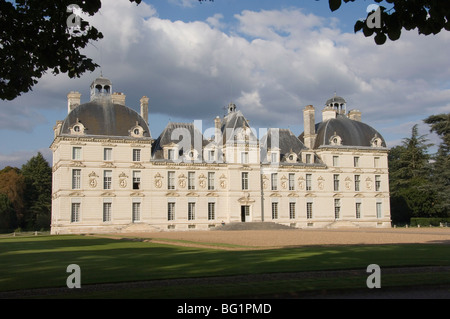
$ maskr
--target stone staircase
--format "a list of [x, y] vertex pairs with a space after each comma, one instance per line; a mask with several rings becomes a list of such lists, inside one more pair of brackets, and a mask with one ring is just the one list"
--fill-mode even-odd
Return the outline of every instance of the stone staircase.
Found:
[[349, 221], [341, 220], [337, 220], [326, 226], [326, 228], [357, 228], [359, 227], [355, 224]]
[[216, 230], [225, 231], [232, 230], [271, 230], [296, 229], [296, 228], [272, 222], [232, 222], [224, 225], [217, 226], [213, 229]]

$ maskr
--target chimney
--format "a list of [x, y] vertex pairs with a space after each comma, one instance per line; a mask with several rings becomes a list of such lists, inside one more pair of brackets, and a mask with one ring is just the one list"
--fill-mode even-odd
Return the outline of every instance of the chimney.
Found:
[[304, 126], [304, 144], [307, 148], [311, 149], [314, 147], [316, 135], [315, 128], [315, 110], [313, 106], [312, 105], [308, 105], [304, 108], [303, 112]]
[[125, 101], [126, 95], [120, 92], [114, 92], [112, 95], [112, 103], [116, 104], [125, 105]]
[[348, 113], [348, 118], [352, 120], [359, 121], [360, 123], [361, 119], [361, 112], [358, 110], [353, 109], [355, 110], [350, 110]]
[[330, 119], [335, 119], [336, 117], [336, 109], [332, 107], [328, 106], [327, 106], [323, 109], [322, 114], [322, 121], [324, 122]]
[[220, 116], [217, 116], [214, 121], [215, 123], [215, 141], [218, 145], [220, 143], [221, 135], [221, 121], [219, 117]]
[[74, 109], [80, 105], [81, 95], [79, 92], [71, 91], [71, 92], [67, 94], [68, 102], [68, 113], [69, 113]]
[[141, 115], [147, 124], [148, 124], [148, 104], [149, 98], [145, 96], [143, 96], [140, 100], [140, 105]]

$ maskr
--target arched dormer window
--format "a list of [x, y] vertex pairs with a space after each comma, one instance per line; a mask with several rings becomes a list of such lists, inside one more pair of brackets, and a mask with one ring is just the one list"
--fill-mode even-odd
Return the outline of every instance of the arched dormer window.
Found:
[[297, 158], [298, 158], [297, 154], [291, 151], [291, 152], [287, 154], [286, 158], [286, 162], [293, 163], [297, 162]]
[[334, 145], [337, 146], [342, 145], [342, 139], [338, 134], [337, 136], [336, 131], [332, 137], [331, 137], [329, 141], [330, 145]]
[[382, 147], [382, 141], [380, 137], [379, 138], [377, 134], [374, 134], [376, 135], [372, 138], [371, 142], [371, 146], [374, 147]]
[[84, 125], [80, 122], [78, 118], [77, 117], [77, 121], [71, 128], [70, 126], [70, 130], [71, 134], [78, 135], [84, 135], [85, 133], [85, 129]]
[[130, 132], [130, 136], [135, 137], [143, 137], [144, 131], [144, 130], [136, 121], [136, 125], [130, 129], [132, 130], [128, 131]]

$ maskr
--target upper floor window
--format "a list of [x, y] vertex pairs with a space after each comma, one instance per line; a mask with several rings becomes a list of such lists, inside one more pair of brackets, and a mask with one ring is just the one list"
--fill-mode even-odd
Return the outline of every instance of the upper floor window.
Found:
[[175, 189], [175, 172], [171, 171], [169, 172], [168, 173], [168, 189]]
[[104, 161], [111, 161], [112, 159], [112, 148], [104, 148]]
[[141, 179], [141, 171], [133, 171], [133, 189], [140, 189]]
[[334, 190], [335, 191], [339, 191], [339, 176], [340, 175], [336, 174], [334, 176], [333, 174]]
[[271, 176], [271, 189], [273, 190], [277, 190], [277, 173], [272, 173]]
[[188, 172], [188, 189], [190, 190], [194, 190], [195, 188], [195, 172]]
[[104, 189], [106, 190], [111, 189], [112, 185], [112, 171], [110, 170], [105, 170], [104, 173]]
[[248, 172], [242, 172], [242, 190], [248, 190]]
[[72, 159], [75, 160], [81, 160], [81, 147], [73, 147], [72, 152]]
[[294, 173], [290, 173], [289, 176], [289, 190], [294, 190], [295, 188], [295, 182], [294, 177], [295, 179], [295, 175]]
[[138, 162], [141, 161], [141, 150], [139, 149], [133, 149], [133, 160], [134, 162]]
[[214, 187], [214, 181], [215, 173], [213, 172], [208, 172], [208, 190], [212, 190], [216, 189]]
[[354, 157], [354, 167], [357, 168], [359, 167], [359, 157]]
[[337, 156], [333, 156], [333, 166], [335, 167], [339, 166], [339, 157]]

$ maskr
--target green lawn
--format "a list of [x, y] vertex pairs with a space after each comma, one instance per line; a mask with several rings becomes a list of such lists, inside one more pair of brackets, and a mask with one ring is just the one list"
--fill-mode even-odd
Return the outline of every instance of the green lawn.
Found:
[[[450, 266], [450, 245], [403, 245], [302, 247], [281, 249], [228, 251], [219, 249], [202, 249], [135, 241], [116, 240], [83, 236], [39, 236], [0, 238], [0, 291], [17, 290], [46, 287], [65, 287], [68, 275], [66, 271], [68, 264], [78, 264], [81, 269], [81, 285], [97, 283], [211, 276], [220, 276], [244, 274], [270, 273], [341, 269], [365, 269], [370, 264], [377, 264], [382, 267], [419, 266]], [[358, 278], [354, 277], [335, 280], [320, 280], [296, 282], [264, 282], [252, 284], [250, 288], [244, 284], [233, 284], [214, 286], [177, 287], [176, 291], [170, 288], [164, 289], [126, 292], [128, 297], [174, 297], [178, 298], [186, 296], [194, 297], [233, 296], [239, 291], [245, 291], [249, 294], [274, 293], [283, 293], [304, 290], [351, 287], [365, 287], [366, 277]], [[450, 277], [448, 273], [422, 275], [382, 276], [383, 286], [390, 285], [450, 283]], [[108, 295], [91, 295], [95, 297], [108, 297]]]

